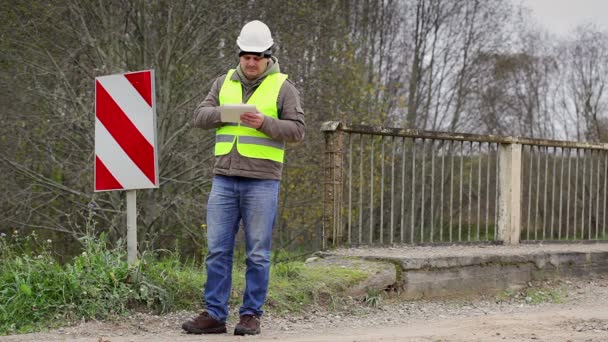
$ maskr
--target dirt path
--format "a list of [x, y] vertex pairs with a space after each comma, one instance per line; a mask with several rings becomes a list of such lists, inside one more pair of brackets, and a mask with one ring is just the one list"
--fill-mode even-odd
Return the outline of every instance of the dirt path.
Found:
[[[530, 304], [534, 299], [521, 294], [499, 301], [495, 297], [468, 300], [398, 302], [385, 300], [379, 307], [373, 308], [360, 304], [356, 306], [339, 308], [335, 312], [317, 311], [305, 315], [285, 317], [265, 316], [262, 321], [263, 335], [244, 338], [230, 335], [212, 336], [202, 336], [183, 334], [180, 330], [180, 322], [194, 313], [183, 312], [164, 316], [136, 315], [123, 321], [110, 323], [90, 322], [46, 333], [0, 337], [1, 342], [46, 341], [118, 342], [203, 341], [334, 341], [338, 342], [389, 341], [598, 341], [608, 341], [608, 279], [603, 278], [571, 280], [541, 284], [536, 294], [560, 294], [561, 303]], [[234, 327], [234, 320], [230, 320], [229, 329]]]

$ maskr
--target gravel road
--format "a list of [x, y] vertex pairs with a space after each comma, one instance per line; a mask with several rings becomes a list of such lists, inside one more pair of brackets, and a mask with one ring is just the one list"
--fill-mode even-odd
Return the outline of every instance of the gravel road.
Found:
[[[182, 321], [196, 313], [182, 312], [164, 316], [137, 314], [120, 321], [110, 322], [89, 322], [44, 333], [0, 337], [1, 342], [44, 341], [120, 342], [201, 341], [335, 341], [339, 342], [388, 341], [598, 341], [608, 341], [608, 276], [598, 276], [593, 278], [561, 280], [530, 284], [532, 287], [514, 291], [507, 296], [435, 301], [399, 301], [395, 298], [385, 298], [375, 307], [355, 302], [337, 308], [331, 312], [320, 308], [302, 315], [279, 316], [267, 315], [262, 318], [262, 335], [251, 337], [237, 337], [227, 334], [216, 336], [199, 336], [182, 333], [180, 327]], [[558, 295], [557, 303], [547, 299], [538, 304], [535, 298], [530, 297], [531, 293], [548, 299], [550, 294]], [[229, 329], [234, 328], [234, 318], [229, 321]]]

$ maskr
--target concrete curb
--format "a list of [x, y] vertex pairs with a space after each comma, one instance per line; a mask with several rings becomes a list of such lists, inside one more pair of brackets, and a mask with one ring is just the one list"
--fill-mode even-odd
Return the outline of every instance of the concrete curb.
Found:
[[357, 298], [364, 298], [370, 290], [381, 292], [393, 286], [397, 283], [397, 269], [392, 263], [379, 260], [366, 260], [365, 258], [324, 255], [321, 257], [307, 260], [306, 265], [310, 267], [319, 266], [337, 266], [360, 270], [367, 274], [367, 278], [351, 287], [346, 290], [347, 295]]
[[345, 258], [356, 259], [385, 264], [390, 262], [395, 268], [395, 284], [387, 286], [387, 278], [382, 282], [368, 281], [365, 286], [385, 286], [381, 289], [394, 288], [399, 291], [400, 297], [407, 299], [458, 297], [486, 294], [495, 294], [503, 290], [523, 285], [535, 280], [554, 279], [564, 277], [579, 277], [593, 275], [608, 274], [608, 251], [597, 250], [583, 251], [544, 251], [540, 247], [538, 252], [522, 254], [494, 254], [489, 247], [487, 253], [482, 255], [470, 255], [423, 257], [366, 255], [350, 256], [328, 253], [318, 254], [333, 263]]

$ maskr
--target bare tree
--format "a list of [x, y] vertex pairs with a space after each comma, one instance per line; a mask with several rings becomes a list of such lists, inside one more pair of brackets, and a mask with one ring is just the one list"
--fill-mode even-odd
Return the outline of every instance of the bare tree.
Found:
[[409, 73], [404, 75], [408, 87], [404, 89], [408, 95], [407, 114], [406, 121], [408, 126], [425, 129], [438, 130], [444, 129], [455, 130], [470, 127], [465, 111], [475, 70], [474, 66], [477, 56], [497, 51], [505, 44], [507, 34], [504, 24], [510, 19], [511, 9], [508, 3], [500, 1], [446, 1], [420, 0], [410, 2], [405, 17], [414, 19], [404, 22], [402, 33], [407, 37], [411, 37], [406, 44], [406, 56]]
[[515, 135], [540, 138], [547, 138], [556, 137], [552, 120], [553, 108], [552, 94], [555, 92], [554, 81], [558, 71], [551, 47], [547, 45], [542, 33], [528, 30], [520, 32], [517, 52], [507, 53], [495, 53], [478, 56], [474, 67], [476, 72], [472, 88], [474, 95], [468, 109], [483, 125], [478, 125], [479, 130], [491, 133], [506, 135]]
[[608, 79], [608, 37], [605, 32], [601, 32], [592, 26], [584, 26], [577, 29], [571, 39], [564, 42], [558, 49], [557, 58], [559, 62], [561, 77], [558, 82], [561, 86], [559, 107], [567, 121], [564, 128], [569, 136], [579, 140], [596, 141], [607, 134], [602, 131], [602, 121], [608, 114], [606, 86]]

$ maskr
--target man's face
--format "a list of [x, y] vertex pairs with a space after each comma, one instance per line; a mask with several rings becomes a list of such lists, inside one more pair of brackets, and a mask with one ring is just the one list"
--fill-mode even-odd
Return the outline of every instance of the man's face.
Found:
[[251, 80], [256, 79], [264, 73], [267, 67], [268, 58], [263, 57], [249, 54], [245, 54], [240, 57], [240, 65], [243, 72], [246, 77]]

